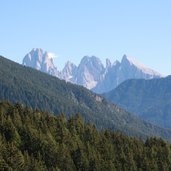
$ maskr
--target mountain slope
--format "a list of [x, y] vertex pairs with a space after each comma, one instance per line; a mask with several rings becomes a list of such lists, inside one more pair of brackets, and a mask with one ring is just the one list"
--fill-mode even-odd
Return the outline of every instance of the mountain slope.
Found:
[[171, 128], [171, 80], [171, 76], [167, 76], [169, 77], [159, 79], [145, 80], [130, 80], [126, 81], [120, 85], [115, 89], [103, 95], [107, 98], [107, 99], [117, 104], [123, 108], [131, 112], [136, 114], [142, 118], [155, 124], [163, 127], [170, 128]]
[[0, 90], [1, 88], [0, 99], [3, 100], [8, 100], [14, 103], [19, 102], [25, 105], [44, 110], [57, 114], [64, 113], [68, 116], [77, 113], [81, 113], [85, 121], [94, 123], [98, 128], [108, 128], [121, 131], [129, 135], [146, 137], [147, 136], [160, 136], [166, 139], [171, 139], [171, 131], [160, 128], [152, 125], [141, 120], [127, 112], [119, 108], [115, 105], [107, 103], [105, 99], [80, 86], [75, 85], [62, 81], [55, 77], [50, 76], [46, 74], [23, 66], [6, 59], [0, 56]]
[[41, 49], [34, 49], [26, 55], [23, 60], [23, 65], [28, 66], [41, 71], [45, 72], [49, 74], [73, 83], [80, 85], [92, 90], [97, 93], [107, 92], [113, 89], [121, 83], [126, 80], [132, 78], [143, 78], [145, 79], [158, 78], [162, 77], [162, 75], [144, 66], [138, 62], [131, 58], [124, 55], [121, 62], [116, 61], [112, 64], [110, 60], [106, 58], [106, 64], [105, 68], [100, 59], [94, 56], [88, 57], [90, 56], [84, 56], [78, 66], [75, 65], [68, 61], [62, 71], [58, 71], [56, 67], [55, 67], [53, 63], [53, 59], [49, 57], [47, 52], [45, 52]]

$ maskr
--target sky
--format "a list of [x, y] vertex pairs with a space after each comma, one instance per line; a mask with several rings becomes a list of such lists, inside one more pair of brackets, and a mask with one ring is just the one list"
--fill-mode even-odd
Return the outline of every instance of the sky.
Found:
[[0, 15], [0, 54], [16, 62], [21, 63], [24, 56], [34, 48], [41, 48], [55, 55], [54, 64], [60, 69], [62, 69], [65, 63], [69, 60], [78, 65], [82, 57], [87, 55], [90, 56], [98, 56], [105, 65], [105, 59], [109, 58], [113, 63], [116, 59], [121, 60], [122, 56], [125, 54], [134, 58], [145, 65], [166, 75], [171, 74], [171, 0], [95, 0], [18, 0], [14, 1], [10, 0], [2, 0], [0, 3], [1, 10]]

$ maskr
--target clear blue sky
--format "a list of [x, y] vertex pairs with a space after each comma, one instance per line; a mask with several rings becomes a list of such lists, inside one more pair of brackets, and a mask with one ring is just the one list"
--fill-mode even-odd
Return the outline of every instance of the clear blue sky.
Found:
[[0, 2], [1, 11], [0, 14], [0, 54], [5, 56], [10, 59], [21, 63], [25, 54], [35, 47], [39, 47], [54, 53], [58, 56], [54, 61], [58, 68], [62, 68], [64, 64], [67, 60], [70, 60], [77, 64], [79, 63], [81, 58], [86, 55], [94, 55], [98, 57], [104, 62], [106, 57], [114, 61], [122, 58], [123, 54], [126, 54], [133, 57], [142, 63], [164, 74], [171, 74], [171, 0], [96, 0], [15, 0], [4, 0]]

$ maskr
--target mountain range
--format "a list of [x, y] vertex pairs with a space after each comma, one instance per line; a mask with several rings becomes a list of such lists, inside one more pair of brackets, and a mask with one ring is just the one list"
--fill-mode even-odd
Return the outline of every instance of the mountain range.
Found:
[[155, 71], [144, 66], [135, 60], [125, 55], [124, 55], [120, 63], [118, 60], [113, 63], [108, 59], [106, 59], [106, 66], [103, 65], [100, 59], [94, 56], [88, 57], [90, 56], [84, 56], [80, 62], [78, 66], [69, 61], [68, 61], [62, 70], [63, 71], [59, 71], [55, 65], [54, 66], [53, 60], [50, 56], [49, 53], [39, 48], [33, 48], [24, 58], [22, 64], [33, 68], [65, 80], [72, 83], [76, 84], [81, 85], [97, 93], [102, 93], [107, 92], [117, 87], [119, 84], [128, 79], [136, 78], [136, 79], [140, 78], [149, 79], [155, 78], [159, 78], [163, 77], [163, 75]]
[[128, 135], [141, 137], [144, 138], [148, 136], [154, 136], [161, 137], [168, 140], [171, 140], [171, 131], [166, 129], [161, 128], [153, 125], [142, 120], [128, 112], [111, 103], [109, 103], [102, 97], [92, 92], [81, 86], [75, 85], [47, 74], [28, 67], [23, 66], [2, 57], [0, 57], [0, 91], [1, 89], [0, 98], [1, 100], [5, 100], [14, 103], [18, 102], [24, 105], [37, 109], [50, 112], [56, 115], [63, 113], [68, 117], [76, 113], [80, 113], [86, 122], [95, 124], [98, 129], [110, 129], [124, 133]]
[[107, 93], [103, 94], [104, 97], [128, 111], [135, 114], [136, 115], [147, 121], [165, 128], [171, 128], [171, 76], [166, 77], [158, 79], [147, 80], [141, 79], [136, 79], [128, 80], [122, 83], [115, 89]]

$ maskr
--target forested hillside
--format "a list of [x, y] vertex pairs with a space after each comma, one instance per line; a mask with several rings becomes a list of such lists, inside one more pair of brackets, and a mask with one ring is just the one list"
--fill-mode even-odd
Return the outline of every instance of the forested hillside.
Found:
[[124, 135], [107, 130], [99, 132], [93, 125], [85, 123], [79, 114], [72, 118], [66, 119], [64, 115], [54, 116], [47, 113], [36, 110], [34, 111], [27, 107], [25, 108], [18, 104], [12, 105], [7, 102], [1, 102], [0, 105], [0, 170], [18, 170], [16, 171], [25, 170], [23, 171], [32, 170], [30, 171], [49, 170], [73, 171], [80, 170], [91, 171], [95, 170], [100, 171], [138, 171], [136, 170], [143, 171], [167, 171], [171, 170], [171, 145], [161, 139], [151, 138], [148, 139], [144, 142], [135, 138], [131, 138]]
[[0, 98], [2, 100], [7, 100], [13, 103], [19, 102], [24, 105], [37, 109], [50, 112], [56, 115], [63, 113], [68, 117], [74, 115], [77, 113], [81, 113], [81, 115], [84, 119], [87, 122], [95, 124], [98, 129], [104, 129], [108, 128], [114, 130], [120, 131], [125, 133], [128, 135], [140, 137], [145, 138], [148, 136], [157, 136], [171, 141], [171, 131], [158, 127], [152, 125], [143, 121], [131, 114], [125, 111], [113, 104], [109, 103], [103, 98], [80, 86], [75, 85], [62, 81], [55, 77], [50, 76], [46, 74], [24, 66], [18, 64], [4, 58], [0, 56], [0, 91], [1, 89]]
[[103, 95], [108, 99], [108, 100], [118, 105], [123, 108], [132, 113], [153, 124], [170, 129], [171, 127], [171, 76], [168, 76], [168, 77], [157, 79], [148, 80], [138, 79], [127, 80], [115, 89]]

